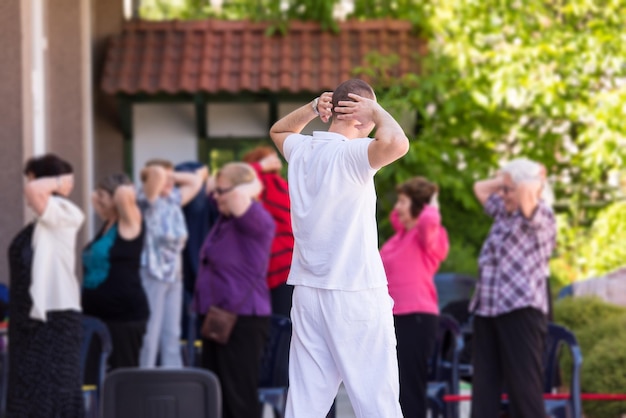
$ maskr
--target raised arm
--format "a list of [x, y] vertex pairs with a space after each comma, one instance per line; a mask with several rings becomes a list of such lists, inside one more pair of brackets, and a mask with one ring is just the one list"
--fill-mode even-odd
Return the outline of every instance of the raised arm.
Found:
[[29, 181], [26, 185], [24, 191], [27, 203], [35, 212], [40, 217], [44, 212], [48, 203], [50, 196], [54, 193], [65, 196], [68, 196], [73, 188], [74, 178], [73, 174], [65, 174], [65, 175], [50, 177], [43, 177]]
[[143, 190], [148, 202], [153, 203], [157, 198], [166, 185], [168, 172], [162, 167], [157, 165], [153, 165], [144, 168], [141, 172], [141, 177], [143, 184]]
[[141, 222], [142, 218], [141, 213], [136, 201], [136, 194], [133, 185], [120, 185], [115, 189], [113, 199], [115, 205], [119, 214], [119, 231], [121, 236], [126, 239], [129, 240], [136, 238], [141, 230]]
[[475, 183], [473, 189], [475, 195], [482, 205], [484, 206], [489, 197], [494, 193], [500, 190], [503, 185], [503, 181], [502, 176], [499, 174], [495, 177], [479, 181]]
[[174, 182], [179, 188], [181, 195], [181, 205], [184, 206], [195, 197], [200, 190], [204, 181], [208, 178], [209, 174], [208, 170], [206, 166], [202, 166], [192, 173], [188, 172], [174, 172], [173, 174]]
[[[290, 135], [300, 133], [308, 123], [315, 119], [318, 115], [324, 123], [328, 122], [332, 114], [332, 92], [325, 92], [320, 97], [288, 114], [273, 125], [270, 130], [270, 136], [280, 153], [284, 156], [283, 145], [286, 138]], [[314, 110], [314, 106], [317, 111]]]
[[368, 150], [368, 159], [372, 168], [377, 169], [389, 164], [405, 155], [408, 151], [409, 147], [409, 142], [403, 130], [396, 120], [379, 104], [374, 100], [351, 93], [347, 95], [354, 101], [342, 101], [338, 102], [338, 106], [334, 109], [339, 120], [355, 120], [359, 123], [358, 127], [362, 125], [366, 125], [373, 122], [376, 127], [376, 132], [374, 140], [370, 144]]
[[518, 196], [519, 207], [523, 215], [527, 218], [531, 218], [539, 202], [542, 184], [542, 180], [534, 180], [532, 181], [524, 181], [517, 184], [516, 188], [516, 192]]
[[233, 190], [228, 203], [229, 212], [235, 217], [240, 217], [245, 213], [262, 190], [262, 186], [261, 181], [255, 178], [252, 182], [238, 185]]

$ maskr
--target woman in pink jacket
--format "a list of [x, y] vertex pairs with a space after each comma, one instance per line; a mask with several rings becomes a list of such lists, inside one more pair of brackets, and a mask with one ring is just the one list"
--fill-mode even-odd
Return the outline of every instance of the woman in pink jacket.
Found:
[[425, 418], [427, 409], [427, 387], [428, 359], [434, 347], [437, 332], [439, 311], [437, 294], [434, 282], [434, 275], [447, 255], [449, 246], [447, 233], [441, 224], [441, 218], [436, 202], [438, 186], [422, 177], [415, 177], [397, 186], [397, 200], [391, 215], [391, 222], [396, 233], [382, 246], [381, 255], [388, 280], [389, 292], [394, 301], [393, 311], [396, 333], [400, 383], [400, 401], [404, 417]]

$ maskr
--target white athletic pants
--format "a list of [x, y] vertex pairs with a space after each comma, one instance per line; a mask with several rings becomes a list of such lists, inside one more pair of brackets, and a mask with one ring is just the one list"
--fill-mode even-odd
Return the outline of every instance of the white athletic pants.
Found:
[[147, 368], [155, 367], [158, 353], [160, 356], [160, 365], [164, 367], [182, 367], [182, 361], [180, 344], [182, 304], [182, 279], [171, 283], [150, 278], [142, 269], [142, 283], [149, 303], [150, 315], [145, 332], [139, 361], [140, 367]]
[[392, 312], [393, 302], [386, 287], [357, 291], [346, 291], [319, 289], [303, 286], [295, 286], [291, 314], [293, 329], [290, 351], [289, 376], [290, 382], [287, 403], [286, 418], [324, 418], [329, 410], [343, 380], [357, 418], [401, 418], [402, 414], [399, 402], [399, 383], [395, 333]]

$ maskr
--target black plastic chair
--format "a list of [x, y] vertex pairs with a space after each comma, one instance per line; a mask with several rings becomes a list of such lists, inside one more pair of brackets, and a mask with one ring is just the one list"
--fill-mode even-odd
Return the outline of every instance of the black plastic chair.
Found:
[[446, 403], [443, 399], [444, 396], [450, 394], [459, 394], [459, 357], [463, 347], [463, 341], [460, 328], [457, 322], [453, 317], [444, 314], [439, 317], [439, 323], [437, 336], [433, 353], [430, 360], [429, 369], [429, 381], [427, 389], [428, 406], [431, 413], [431, 417], [436, 418], [442, 416], [445, 418], [458, 418], [458, 403]]
[[214, 373], [207, 370], [196, 368], [169, 369], [165, 368], [142, 369], [137, 368], [121, 368], [113, 371], [107, 376], [104, 383], [101, 410], [101, 418], [222, 418], [222, 398], [220, 382]]
[[440, 309], [442, 309], [452, 302], [466, 300], [470, 300], [476, 284], [477, 280], [475, 277], [454, 273], [437, 273], [434, 278], [434, 282], [436, 287], [438, 298], [438, 302]]
[[570, 395], [568, 399], [560, 400], [546, 400], [545, 403], [547, 413], [557, 418], [582, 418], [582, 412], [580, 380], [580, 375], [583, 359], [581, 350], [573, 333], [565, 327], [550, 323], [548, 326], [548, 333], [544, 353], [543, 362], [545, 370], [544, 375], [544, 393], [552, 393], [556, 382], [558, 382], [559, 356], [562, 347], [566, 346], [570, 353], [572, 360], [572, 366], [570, 386]]
[[[83, 338], [81, 346], [80, 360], [83, 383], [83, 395], [87, 417], [97, 417], [98, 404], [107, 369], [107, 362], [112, 349], [111, 337], [106, 324], [97, 318], [85, 315], [82, 315], [82, 322]], [[94, 346], [98, 358], [96, 370], [87, 370], [89, 366], [88, 361], [89, 354], [93, 355]], [[87, 375], [96, 375], [96, 381], [94, 386], [92, 382], [86, 382]]]
[[271, 406], [275, 417], [282, 418], [285, 413], [288, 383], [289, 346], [290, 346], [292, 327], [291, 320], [286, 317], [278, 315], [271, 315], [270, 334], [262, 356], [260, 366], [259, 387], [258, 391], [259, 395], [259, 401], [264, 404], [266, 403]]

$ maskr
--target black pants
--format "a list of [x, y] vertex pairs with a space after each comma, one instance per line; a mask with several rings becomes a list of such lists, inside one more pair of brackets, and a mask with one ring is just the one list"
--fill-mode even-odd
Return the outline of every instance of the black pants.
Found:
[[[108, 321], [104, 321], [108, 329], [111, 339], [112, 351], [108, 359], [109, 371], [117, 368], [126, 367], [139, 367], [139, 353], [142, 346], [147, 321], [130, 321], [126, 322]], [[84, 384], [95, 385], [99, 383], [99, 373], [100, 357], [102, 348], [99, 340], [96, 337], [90, 344], [85, 372]]]
[[[229, 340], [225, 346], [206, 339], [202, 338], [202, 366], [216, 373], [221, 383], [223, 400], [223, 418], [253, 418], [261, 416], [261, 406], [258, 400], [258, 386], [260, 359], [269, 334], [270, 317], [244, 316], [239, 316]], [[203, 317], [198, 319], [203, 321]]]
[[105, 321], [111, 337], [113, 349], [108, 361], [111, 369], [126, 367], [139, 367], [139, 353], [141, 349], [146, 328], [147, 321], [124, 322]]
[[509, 412], [510, 418], [538, 418], [545, 417], [543, 394], [543, 374], [542, 357], [547, 329], [547, 320], [543, 313], [533, 308], [525, 308], [495, 317], [484, 317], [478, 316], [474, 317], [473, 354], [474, 372], [472, 394], [472, 418], [499, 418], [501, 408], [501, 395], [504, 388], [509, 395], [510, 408]]
[[288, 284], [284, 283], [270, 290], [271, 304], [273, 314], [281, 315], [289, 318], [292, 305], [293, 286]]
[[434, 348], [438, 325], [438, 316], [430, 314], [408, 314], [406, 315], [394, 315], [394, 320], [397, 342], [397, 352], [399, 368], [400, 388], [400, 405], [405, 418], [425, 418], [427, 414], [428, 361]]

